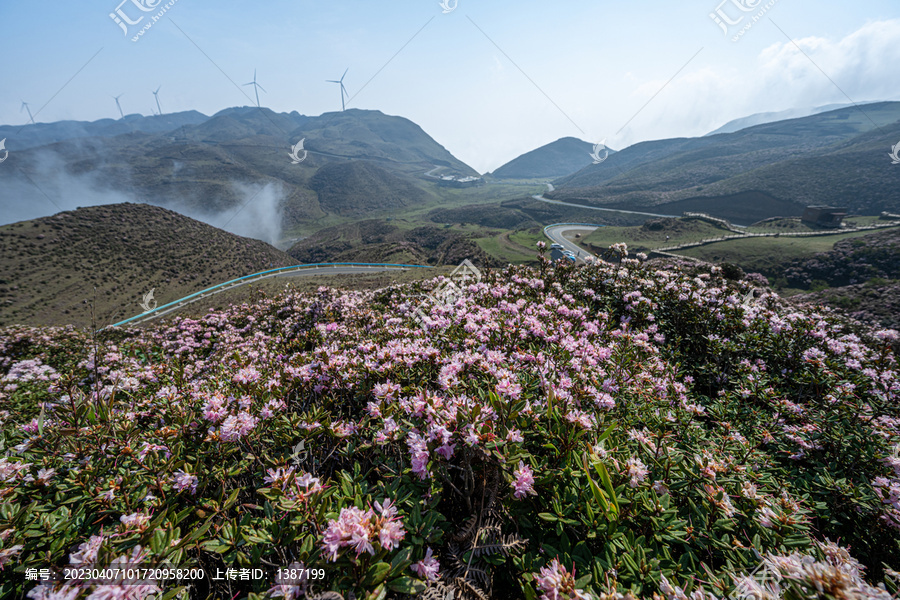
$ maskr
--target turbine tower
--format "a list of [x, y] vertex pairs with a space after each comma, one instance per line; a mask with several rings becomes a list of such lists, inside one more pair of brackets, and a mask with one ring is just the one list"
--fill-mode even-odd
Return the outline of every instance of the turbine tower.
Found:
[[119, 102], [119, 98], [125, 94], [121, 94], [118, 96], [114, 96], [115, 101], [119, 111], [122, 119], [124, 119], [124, 113]]
[[28, 111], [30, 120], [32, 124], [36, 124], [31, 113], [29, 106], [27, 102], [22, 101], [22, 105], [20, 109], [20, 113], [23, 109]]
[[340, 79], [341, 80], [325, 80], [328, 82], [337, 83], [340, 85], [341, 93], [342, 107], [342, 111], [346, 110], [345, 109], [345, 98], [344, 100], [345, 93], [349, 98], [349, 94], [346, 91], [343, 81], [349, 69], [349, 66], [347, 69]]
[[259, 109], [260, 105], [258, 91], [260, 88], [265, 93], [267, 93], [263, 87], [257, 83], [256, 79], [257, 73], [255, 68], [254, 73], [254, 78], [252, 82], [244, 84], [245, 87], [250, 85], [254, 86], [256, 96], [257, 106]]
[[158, 93], [161, 88], [161, 86], [159, 86], [156, 91], [152, 92], [155, 98], [158, 110], [160, 117], [162, 113], [160, 105], [158, 98]]

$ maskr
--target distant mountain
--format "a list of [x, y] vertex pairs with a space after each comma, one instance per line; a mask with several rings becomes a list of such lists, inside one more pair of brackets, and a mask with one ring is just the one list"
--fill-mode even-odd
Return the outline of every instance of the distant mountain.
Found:
[[463, 176], [477, 176], [479, 173], [455, 157], [426, 133], [417, 124], [403, 117], [386, 115], [376, 110], [349, 109], [341, 112], [329, 113], [308, 120], [293, 132], [293, 137], [301, 136], [306, 138], [305, 147], [322, 155], [378, 162], [383, 167], [417, 174], [423, 170], [429, 170], [436, 166], [446, 167], [442, 174], [455, 174]]
[[[0, 203], [48, 202], [35, 183], [51, 176], [58, 179], [60, 168], [70, 177], [87, 177], [113, 192], [128, 194], [126, 199], [182, 209], [191, 214], [219, 213], [240, 208], [251, 199], [241, 192], [240, 184], [276, 184], [285, 191], [281, 208], [286, 229], [314, 222], [329, 214], [343, 215], [409, 206], [432, 196], [435, 183], [424, 178], [424, 173], [441, 165], [444, 174], [477, 175], [476, 171], [455, 157], [410, 120], [373, 111], [355, 109], [313, 117], [252, 107], [235, 107], [175, 128], [161, 127], [164, 131], [145, 131], [136, 126], [123, 135], [95, 124], [83, 130], [98, 132], [93, 137], [71, 138], [41, 146], [19, 150], [9, 141], [10, 156], [0, 173]], [[303, 139], [305, 160], [296, 165], [289, 156], [291, 148]], [[147, 129], [151, 120], [138, 118], [133, 122]], [[316, 179], [317, 170], [328, 166]]]
[[161, 305], [222, 282], [266, 269], [297, 264], [290, 256], [263, 242], [234, 235], [158, 206], [125, 203], [85, 208], [58, 213], [54, 216], [0, 226], [0, 324], [57, 325], [73, 323], [81, 327], [91, 326], [89, 308], [83, 301], [96, 299], [97, 327], [140, 314], [143, 295], [154, 289], [155, 300]]
[[768, 216], [801, 214], [804, 206], [811, 204], [835, 204], [863, 214], [876, 214], [883, 210], [898, 210], [896, 171], [892, 171], [887, 153], [896, 140], [900, 116], [900, 102], [884, 102], [840, 109], [802, 118], [754, 126], [736, 132], [696, 138], [682, 138], [645, 142], [623, 149], [601, 164], [588, 166], [576, 173], [555, 181], [556, 191], [544, 195], [552, 199], [627, 209], [656, 207], [658, 213], [677, 214], [685, 210], [706, 211], [744, 223]]
[[0, 125], [0, 139], [7, 139], [7, 148], [12, 152], [78, 138], [102, 137], [106, 138], [134, 132], [153, 133], [161, 133], [171, 131], [187, 125], [198, 125], [210, 118], [196, 111], [181, 112], [147, 117], [135, 114], [126, 115], [124, 119], [104, 119], [92, 122], [66, 121], [20, 125]]
[[[565, 137], [526, 153], [516, 158], [495, 170], [491, 175], [495, 178], [504, 179], [558, 178], [574, 173], [591, 164], [594, 160], [589, 156], [593, 149], [593, 145], [573, 137]], [[615, 151], [610, 150], [610, 155]]]
[[848, 107], [854, 105], [850, 104], [832, 104], [813, 108], [796, 108], [775, 112], [758, 113], [730, 121], [721, 127], [707, 134], [707, 136], [716, 135], [722, 133], [732, 133], [752, 126], [790, 119], [799, 118]]

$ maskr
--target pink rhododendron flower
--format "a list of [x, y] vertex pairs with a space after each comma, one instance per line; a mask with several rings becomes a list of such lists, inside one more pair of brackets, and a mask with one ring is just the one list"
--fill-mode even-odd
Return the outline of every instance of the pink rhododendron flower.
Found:
[[429, 581], [436, 581], [439, 577], [440, 562], [435, 558], [434, 559], [432, 549], [428, 546], [424, 559], [417, 562], [410, 566], [411, 570], [419, 576]]
[[375, 510], [364, 510], [354, 507], [343, 508], [338, 519], [329, 521], [323, 539], [323, 545], [331, 561], [336, 561], [341, 548], [352, 547], [357, 557], [364, 552], [374, 555], [376, 551], [373, 544], [377, 542], [384, 550], [392, 550], [398, 547], [399, 543], [405, 536], [405, 531], [390, 500], [386, 500], [383, 504], [375, 502]]
[[533, 488], [534, 481], [532, 469], [520, 460], [519, 467], [512, 473], [516, 479], [514, 483], [514, 497], [520, 499], [530, 494], [535, 495], [536, 493]]
[[633, 488], [637, 487], [640, 483], [645, 480], [649, 472], [643, 462], [636, 458], [633, 457], [626, 460], [625, 466], [626, 464], [625, 472], [630, 478], [629, 486]]
[[554, 558], [549, 565], [541, 568], [539, 572], [534, 574], [534, 583], [542, 593], [539, 600], [592, 600], [590, 595], [575, 587], [575, 577], [574, 568], [571, 573]]
[[192, 494], [196, 494], [197, 488], [199, 481], [197, 477], [181, 470], [177, 470], [174, 476], [174, 486], [176, 490], [181, 491], [189, 488]]

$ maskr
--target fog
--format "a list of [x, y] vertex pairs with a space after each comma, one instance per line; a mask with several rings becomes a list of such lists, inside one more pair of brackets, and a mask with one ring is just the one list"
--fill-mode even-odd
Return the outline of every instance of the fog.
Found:
[[[20, 157], [13, 155], [0, 167], [0, 225], [49, 216], [81, 207], [97, 206], [128, 202], [135, 203], [144, 202], [131, 193], [110, 189], [96, 172], [74, 175], [69, 173], [62, 158], [52, 151], [43, 150], [30, 155], [34, 167], [25, 171], [16, 165], [15, 160]], [[260, 240], [277, 247], [282, 235], [283, 202], [287, 193], [281, 183], [253, 184], [231, 182], [232, 188], [239, 201], [232, 207], [222, 212], [202, 211], [189, 207], [183, 198], [175, 197], [157, 198], [153, 203], [234, 234]]]

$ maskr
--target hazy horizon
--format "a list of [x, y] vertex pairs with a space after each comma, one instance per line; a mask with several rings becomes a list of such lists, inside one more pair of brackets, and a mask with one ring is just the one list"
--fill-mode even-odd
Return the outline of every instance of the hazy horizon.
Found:
[[[372, 109], [410, 119], [458, 158], [484, 174], [537, 147], [570, 136], [620, 149], [644, 140], [702, 136], [732, 120], [753, 114], [828, 105], [900, 100], [900, 83], [893, 74], [900, 55], [900, 6], [885, 0], [876, 0], [864, 6], [833, 2], [743, 0], [744, 11], [735, 8], [739, 0], [694, 0], [674, 6], [660, 1], [633, 7], [565, 1], [552, 5], [531, 1], [484, 6], [461, 0], [446, 14], [436, 0], [385, 5], [355, 1], [326, 5], [277, 0], [264, 7], [250, 7], [228, 0], [211, 9], [190, 0], [115, 0], [84, 6], [49, 7], [38, 20], [21, 5], [0, 5], [0, 30], [17, 57], [4, 65], [6, 74], [0, 96], [0, 122], [16, 125], [29, 121], [21, 101], [28, 102], [37, 122], [86, 121], [120, 117], [113, 96], [119, 96], [124, 113], [150, 115], [157, 108], [152, 92], [161, 86], [159, 100], [164, 114], [194, 110], [210, 116], [228, 107], [256, 105], [251, 82], [256, 68], [262, 107], [313, 116], [340, 109], [339, 87], [330, 82], [347, 70], [348, 108]], [[127, 17], [136, 25], [117, 24], [109, 14]], [[740, 24], [718, 26], [711, 14]], [[136, 42], [130, 41], [145, 24], [153, 25]], [[156, 23], [150, 19], [165, 10]]]

